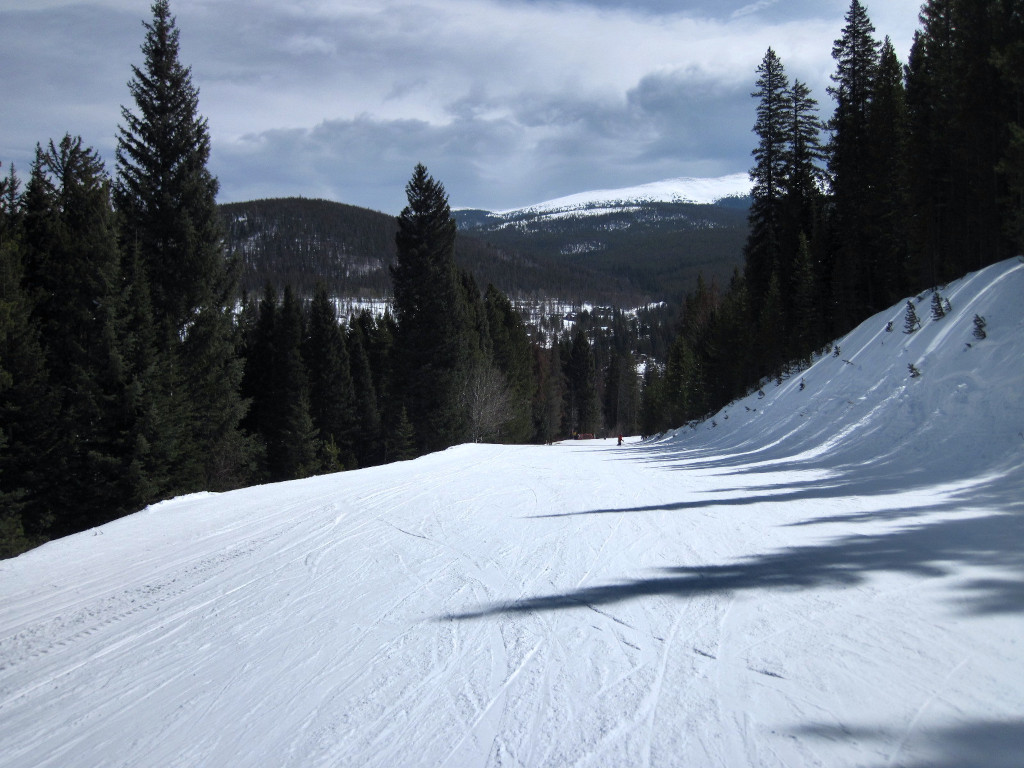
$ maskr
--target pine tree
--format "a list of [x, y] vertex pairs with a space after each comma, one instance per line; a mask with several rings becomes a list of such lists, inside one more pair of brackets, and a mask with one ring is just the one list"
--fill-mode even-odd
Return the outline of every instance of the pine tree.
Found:
[[404, 405], [400, 410], [394, 429], [390, 430], [385, 440], [385, 455], [388, 462], [409, 460], [416, 457], [416, 451], [414, 439], [414, 428], [408, 418]]
[[582, 329], [577, 329], [572, 338], [569, 353], [565, 359], [567, 388], [567, 414], [570, 420], [570, 431], [576, 433], [594, 433], [600, 419], [600, 405], [598, 399], [596, 370], [593, 350], [590, 343]]
[[782, 244], [784, 217], [784, 203], [787, 192], [787, 163], [792, 156], [791, 148], [793, 109], [788, 80], [781, 61], [773, 49], [769, 48], [757, 70], [759, 76], [752, 96], [759, 99], [756, 121], [753, 130], [760, 142], [753, 152], [755, 164], [750, 173], [753, 182], [751, 207], [749, 215], [750, 232], [745, 250], [745, 274], [753, 312], [758, 314], [767, 291], [772, 272], [782, 258]]
[[850, 327], [862, 314], [861, 304], [870, 296], [867, 286], [873, 278], [864, 260], [871, 247], [865, 236], [868, 226], [869, 198], [877, 184], [871, 163], [870, 106], [878, 70], [879, 42], [872, 37], [874, 29], [860, 0], [852, 0], [840, 38], [835, 41], [832, 53], [837, 68], [829, 92], [835, 100], [835, 110], [829, 126], [832, 135], [828, 148], [834, 210], [835, 252], [833, 256], [833, 290], [836, 321], [840, 328]]
[[65, 136], [57, 146], [51, 141], [46, 151], [38, 148], [25, 198], [24, 286], [33, 301], [31, 323], [38, 329], [55, 416], [52, 427], [53, 443], [47, 455], [47, 485], [40, 498], [42, 513], [52, 520], [51, 535], [63, 535], [114, 519], [129, 510], [125, 503], [134, 496], [125, 469], [131, 454], [124, 437], [128, 427], [123, 407], [127, 392], [123, 364], [118, 348], [117, 323], [119, 255], [107, 177], [100, 158], [79, 139]]
[[159, 350], [155, 340], [157, 332], [144, 266], [135, 247], [122, 254], [120, 291], [121, 297], [119, 329], [120, 346], [128, 384], [125, 405], [131, 421], [127, 438], [133, 444], [131, 461], [127, 472], [138, 495], [129, 506], [140, 508], [146, 504], [167, 497], [177, 485], [182, 468], [187, 462], [183, 453], [188, 443], [188, 412], [176, 354], [171, 350]]
[[188, 410], [188, 445], [199, 447], [202, 452], [191, 455], [198, 461], [185, 461], [182, 466], [191, 470], [183, 478], [182, 487], [201, 488], [214, 491], [225, 491], [244, 486], [253, 475], [256, 466], [257, 448], [252, 438], [240, 428], [250, 406], [239, 394], [244, 373], [244, 361], [238, 356], [237, 335], [224, 296], [217, 303], [200, 308], [187, 335], [178, 349], [184, 389], [191, 399]]
[[665, 391], [665, 381], [661, 371], [655, 366], [649, 365], [644, 372], [639, 420], [639, 428], [641, 435], [645, 437], [660, 433], [670, 428], [669, 415], [670, 411]]
[[791, 343], [786, 326], [785, 315], [785, 301], [778, 272], [774, 271], [772, 275], [756, 329], [756, 345], [760, 359], [757, 370], [763, 375], [777, 375], [782, 369], [789, 358], [788, 354]]
[[251, 404], [242, 424], [246, 432], [256, 437], [261, 444], [265, 459], [267, 437], [271, 432], [276, 409], [274, 384], [275, 348], [274, 331], [278, 299], [274, 286], [266, 282], [263, 294], [253, 313], [254, 317], [243, 341], [245, 359], [241, 389], [242, 396]]
[[[1008, 37], [1014, 30], [1013, 17], [1000, 13], [1000, 0], [957, 0], [954, 6], [955, 20], [954, 70], [957, 76], [954, 86], [957, 105], [955, 123], [948, 127], [957, 180], [957, 250], [949, 252], [953, 277], [1016, 254], [1006, 237], [1005, 220], [1010, 212], [1003, 208], [1004, 179], [999, 170], [1000, 162], [1005, 158], [1009, 139], [1008, 127], [1014, 120], [1021, 121], [1020, 106], [1008, 103], [1014, 89], [1012, 80], [1017, 79], [1019, 95], [1021, 72], [1007, 72], [1011, 80], [1006, 80], [998, 65], [1000, 54], [1006, 44], [1020, 46], [1021, 37]], [[1022, 28], [1018, 1], [1016, 30], [1019, 35]]]
[[973, 321], [973, 326], [972, 335], [977, 340], [984, 340], [987, 336], [986, 328], [987, 322], [984, 317], [975, 314]]
[[560, 345], [554, 342], [549, 350], [539, 346], [534, 346], [534, 378], [536, 382], [533, 403], [534, 438], [537, 442], [550, 443], [559, 437], [564, 414], [564, 405], [566, 394], [565, 380], [560, 353]]
[[318, 282], [310, 308], [306, 334], [301, 353], [309, 378], [310, 415], [322, 441], [333, 442], [345, 464], [354, 464], [353, 443], [355, 424], [355, 402], [348, 350], [344, 338], [344, 334], [338, 322], [324, 282]]
[[29, 548], [46, 525], [49, 511], [41, 502], [40, 492], [47, 487], [44, 453], [50, 448], [53, 399], [47, 386], [45, 364], [37, 328], [29, 321], [32, 307], [22, 286], [22, 268], [20, 248], [21, 226], [19, 182], [12, 169], [7, 178], [0, 181], [0, 558], [11, 557]]
[[948, 272], [945, 243], [950, 240], [955, 216], [954, 177], [950, 149], [947, 145], [947, 130], [954, 120], [955, 102], [951, 87], [954, 80], [952, 4], [950, 0], [930, 0], [921, 8], [922, 29], [916, 32], [907, 67], [907, 103], [910, 134], [909, 166], [913, 281], [918, 284], [937, 285]]
[[622, 360], [618, 354], [612, 354], [605, 375], [603, 403], [604, 427], [616, 434], [623, 432], [620, 423], [620, 389], [622, 381]]
[[705, 390], [700, 364], [696, 355], [685, 334], [680, 333], [677, 337], [670, 351], [664, 377], [664, 395], [667, 401], [669, 424], [676, 428], [705, 414]]
[[490, 336], [490, 347], [494, 365], [504, 377], [509, 390], [510, 404], [510, 418], [502, 425], [501, 438], [512, 442], [525, 442], [531, 436], [531, 398], [534, 388], [530, 342], [522, 319], [507, 297], [492, 285], [488, 285], [483, 301], [486, 313], [487, 328]]
[[303, 334], [302, 309], [291, 287], [286, 285], [281, 303], [275, 312], [273, 330], [272, 405], [267, 432], [267, 465], [271, 480], [286, 480], [304, 477], [317, 472], [317, 432], [310, 417], [308, 380], [301, 352]]
[[[780, 282], [786, 289], [795, 288], [796, 265], [801, 239], [814, 237], [823, 206], [823, 192], [826, 182], [826, 175], [823, 167], [825, 152], [820, 142], [824, 126], [817, 113], [818, 106], [805, 83], [795, 80], [790, 92], [790, 115], [789, 140], [786, 157], [784, 215], [777, 266], [780, 270]], [[791, 325], [796, 318], [790, 318]]]
[[209, 285], [221, 282], [224, 267], [215, 199], [219, 184], [206, 168], [211, 148], [207, 120], [198, 114], [198, 90], [192, 83], [190, 70], [179, 62], [179, 32], [166, 0], [156, 0], [152, 6], [153, 21], [144, 23], [147, 33], [142, 48], [145, 60], [143, 67], [133, 66], [129, 89], [137, 111], [122, 106], [123, 125], [119, 126], [115, 200], [124, 220], [123, 242], [138, 247], [148, 272], [154, 310], [161, 324], [164, 339], [181, 335], [197, 307], [209, 301]]
[[350, 327], [347, 336], [347, 342], [354, 395], [356, 420], [353, 447], [358, 467], [372, 466], [383, 460], [384, 452], [382, 442], [380, 413], [378, 407], [378, 398], [370, 363], [365, 347], [365, 332], [361, 323], [353, 322]]
[[993, 62], [1002, 80], [1004, 93], [1003, 101], [1005, 112], [1005, 148], [996, 168], [1002, 180], [1002, 194], [1000, 200], [1005, 232], [1012, 252], [1024, 253], [1024, 8], [1018, 0], [1001, 0], [997, 5], [997, 28], [1003, 30], [993, 55]]
[[423, 165], [417, 165], [406, 189], [408, 204], [398, 218], [396, 263], [391, 269], [394, 291], [394, 306], [396, 323], [394, 375], [398, 400], [404, 407], [414, 431], [417, 451], [423, 453], [446, 448], [466, 438], [467, 428], [464, 394], [472, 364], [474, 346], [465, 295], [454, 261], [456, 227], [443, 186], [432, 178]]
[[904, 334], [910, 334], [915, 332], [920, 328], [921, 324], [917, 314], [913, 302], [908, 300], [906, 303], [904, 330]]
[[712, 341], [716, 354], [713, 359], [714, 370], [713, 378], [718, 384], [718, 401], [724, 403], [743, 395], [751, 383], [750, 361], [753, 357], [754, 336], [751, 332], [746, 286], [741, 272], [736, 268], [731, 278], [729, 288], [719, 304], [713, 329]]
[[922, 28], [916, 37], [907, 72], [907, 97], [911, 131], [912, 252], [918, 283], [933, 285], [1014, 254], [1021, 243], [1019, 226], [1024, 172], [1024, 110], [1022, 106], [1024, 47], [1020, 42], [1024, 24], [1024, 11], [1011, 0], [927, 0], [921, 11]]
[[222, 489], [244, 483], [253, 461], [253, 445], [242, 433], [239, 425], [247, 407], [239, 394], [243, 369], [235, 358], [234, 275], [225, 260], [215, 198], [219, 185], [207, 168], [211, 144], [206, 120], [198, 115], [198, 91], [191, 81], [191, 71], [179, 62], [179, 33], [166, 0], [155, 0], [142, 49], [145, 59], [143, 67], [133, 67], [129, 89], [137, 111], [122, 107], [123, 124], [119, 127], [114, 198], [121, 219], [121, 240], [124, 250], [134, 250], [144, 266], [144, 275], [155, 318], [155, 341], [164, 373], [163, 391], [176, 391], [183, 410], [162, 422], [167, 431], [157, 441], [167, 445], [178, 439], [179, 444], [165, 453], [182, 459], [172, 470], [169, 491], [182, 492], [214, 487]]
[[908, 121], [903, 69], [890, 40], [887, 36], [882, 44], [877, 73], [871, 99], [868, 128], [870, 177], [873, 183], [865, 217], [868, 251], [865, 257], [868, 277], [864, 285], [866, 306], [861, 314], [874, 312], [890, 306], [909, 291], [909, 242], [906, 222], [910, 219], [908, 181]]
[[816, 347], [824, 341], [825, 337], [822, 319], [822, 310], [818, 302], [819, 294], [810, 253], [810, 247], [807, 237], [801, 234], [798, 247], [797, 258], [794, 267], [794, 288], [792, 296], [792, 311], [794, 319], [792, 357], [799, 358], [808, 358]]

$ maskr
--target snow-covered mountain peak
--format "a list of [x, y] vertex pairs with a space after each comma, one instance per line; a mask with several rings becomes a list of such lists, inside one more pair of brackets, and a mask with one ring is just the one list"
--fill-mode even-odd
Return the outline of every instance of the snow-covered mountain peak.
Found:
[[521, 208], [495, 212], [502, 216], [520, 213], [546, 214], [572, 212], [583, 214], [589, 211], [647, 203], [675, 203], [712, 204], [728, 197], [742, 197], [750, 194], [752, 183], [747, 173], [738, 173], [715, 178], [699, 178], [683, 177], [669, 179], [627, 188], [586, 191], [550, 200]]

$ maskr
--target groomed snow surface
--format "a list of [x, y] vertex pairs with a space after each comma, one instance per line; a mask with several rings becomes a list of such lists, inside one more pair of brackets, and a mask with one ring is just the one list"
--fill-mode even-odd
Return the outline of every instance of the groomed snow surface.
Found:
[[[916, 306], [923, 328], [903, 334], [904, 304], [865, 322], [810, 368], [726, 408], [711, 421], [644, 444], [595, 441], [536, 447], [463, 446], [410, 462], [301, 481], [167, 501], [112, 524], [55, 542], [0, 565], [0, 765], [15, 766], [877, 766], [1017, 768], [1024, 758], [1024, 265], [1013, 259], [941, 289], [953, 312], [936, 323], [929, 318], [930, 292]], [[974, 314], [986, 317], [988, 339], [972, 338]]]

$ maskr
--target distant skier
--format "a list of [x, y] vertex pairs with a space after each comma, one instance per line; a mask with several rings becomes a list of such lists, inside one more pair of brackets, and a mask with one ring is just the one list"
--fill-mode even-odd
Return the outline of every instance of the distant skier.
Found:
[[620, 433], [618, 436], [618, 446], [621, 446], [623, 443], [623, 437]]

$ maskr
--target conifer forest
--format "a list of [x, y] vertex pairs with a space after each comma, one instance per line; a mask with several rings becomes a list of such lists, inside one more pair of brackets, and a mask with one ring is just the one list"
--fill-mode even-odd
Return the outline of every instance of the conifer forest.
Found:
[[832, 52], [835, 68], [828, 94], [811, 94], [770, 47], [752, 76], [752, 97], [757, 103], [750, 174], [753, 184], [742, 264], [727, 283], [709, 276], [664, 315], [580, 312], [572, 326], [550, 335], [533, 335], [507, 295], [456, 261], [456, 226], [443, 183], [417, 164], [406, 187], [407, 205], [394, 222], [389, 311], [339, 317], [332, 274], [295, 278], [243, 286], [217, 203], [218, 183], [208, 168], [211, 140], [190, 68], [179, 59], [179, 32], [168, 0], [156, 0], [144, 25], [141, 64], [129, 67], [129, 105], [122, 107], [113, 171], [77, 136], [41, 137], [25, 179], [9, 166], [0, 181], [0, 558], [137, 511], [154, 501], [192, 492], [224, 490], [407, 459], [469, 441], [548, 442], [581, 434], [653, 434], [685, 425], [833, 350], [825, 345], [871, 315], [911, 295], [1024, 251], [1024, 5], [1018, 0], [926, 0], [907, 63], [874, 27], [861, 0], [852, 0]]

